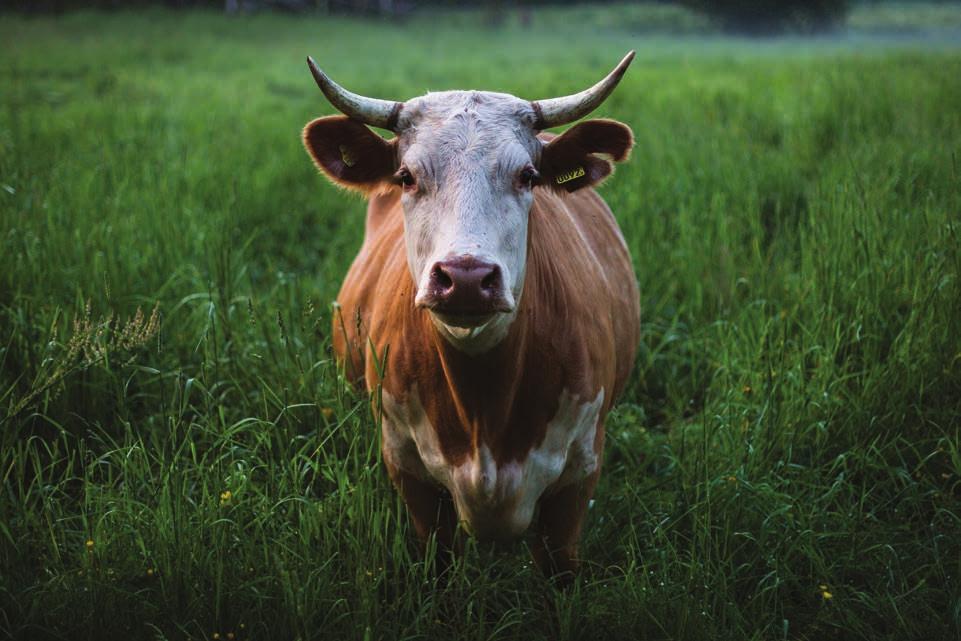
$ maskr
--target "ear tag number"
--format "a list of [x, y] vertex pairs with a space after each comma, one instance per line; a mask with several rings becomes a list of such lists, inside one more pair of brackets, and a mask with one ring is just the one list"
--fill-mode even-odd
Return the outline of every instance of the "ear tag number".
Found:
[[563, 184], [584, 176], [586, 173], [584, 167], [577, 167], [577, 168], [561, 175], [557, 176], [555, 180], [557, 184]]
[[342, 161], [348, 168], [355, 166], [356, 163], [356, 159], [353, 155], [348, 147], [344, 145], [339, 145], [339, 149], [341, 154]]

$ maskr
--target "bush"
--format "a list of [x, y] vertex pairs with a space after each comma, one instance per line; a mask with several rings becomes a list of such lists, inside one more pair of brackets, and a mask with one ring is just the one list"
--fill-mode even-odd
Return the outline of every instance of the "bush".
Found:
[[725, 31], [758, 35], [788, 31], [815, 32], [829, 30], [840, 24], [846, 16], [849, 8], [849, 0], [682, 0], [682, 3], [706, 14], [715, 20]]

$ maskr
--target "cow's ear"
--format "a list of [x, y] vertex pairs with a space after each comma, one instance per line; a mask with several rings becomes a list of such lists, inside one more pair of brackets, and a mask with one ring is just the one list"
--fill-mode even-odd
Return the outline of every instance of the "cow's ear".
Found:
[[539, 170], [544, 185], [554, 189], [572, 192], [587, 186], [596, 185], [613, 171], [611, 160], [619, 162], [626, 159], [634, 143], [631, 129], [622, 123], [611, 120], [597, 119], [579, 123], [562, 134], [550, 140], [543, 148]]
[[387, 141], [359, 122], [344, 116], [330, 116], [316, 119], [307, 124], [303, 131], [303, 142], [314, 162], [333, 182], [344, 187], [368, 193], [390, 181], [396, 169], [396, 146], [394, 141]]

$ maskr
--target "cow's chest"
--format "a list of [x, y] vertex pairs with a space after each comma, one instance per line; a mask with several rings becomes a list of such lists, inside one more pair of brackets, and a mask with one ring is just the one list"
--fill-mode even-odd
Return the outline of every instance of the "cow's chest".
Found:
[[464, 461], [454, 466], [445, 457], [436, 432], [424, 410], [416, 388], [412, 388], [403, 403], [384, 392], [383, 453], [388, 463], [426, 480], [431, 480], [445, 487], [453, 497], [461, 521], [477, 535], [494, 538], [505, 538], [519, 535], [530, 525], [538, 499], [543, 495], [588, 477], [598, 468], [598, 456], [594, 446], [605, 394], [602, 388], [593, 400], [583, 400], [565, 391], [560, 395], [557, 412], [547, 425], [545, 438], [530, 450], [523, 459], [497, 463], [486, 443], [481, 442]]

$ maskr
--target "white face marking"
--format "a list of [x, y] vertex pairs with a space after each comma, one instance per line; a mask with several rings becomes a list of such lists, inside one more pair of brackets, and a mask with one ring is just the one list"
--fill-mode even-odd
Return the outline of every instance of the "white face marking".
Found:
[[[532, 127], [535, 117], [530, 103], [510, 95], [487, 92], [455, 91], [430, 94], [407, 102], [402, 113], [398, 150], [399, 162], [416, 180], [416, 188], [405, 189], [402, 197], [408, 265], [419, 293], [414, 302], [422, 304], [434, 264], [456, 257], [469, 256], [498, 266], [504, 286], [503, 297], [509, 307], [515, 307], [522, 293], [526, 264], [528, 217], [533, 201], [532, 189], [518, 178], [527, 165], [536, 166], [542, 145]], [[479, 330], [465, 331], [436, 319], [446, 330], [441, 333], [458, 348], [476, 352], [483, 351], [502, 339], [513, 315], [505, 323], [502, 312]]]
[[416, 388], [411, 388], [408, 403], [399, 403], [384, 391], [383, 443], [384, 455], [390, 463], [426, 480], [432, 480], [444, 486], [453, 496], [460, 520], [474, 533], [488, 538], [511, 538], [522, 534], [530, 525], [537, 502], [541, 496], [586, 478], [597, 469], [598, 457], [594, 450], [594, 442], [605, 393], [602, 388], [595, 399], [584, 402], [564, 390], [559, 400], [557, 413], [549, 423], [544, 441], [521, 462], [513, 462], [497, 466], [486, 444], [481, 444], [475, 456], [456, 467], [449, 465], [442, 454], [434, 429], [428, 420], [418, 397]]

